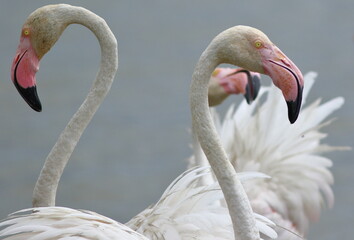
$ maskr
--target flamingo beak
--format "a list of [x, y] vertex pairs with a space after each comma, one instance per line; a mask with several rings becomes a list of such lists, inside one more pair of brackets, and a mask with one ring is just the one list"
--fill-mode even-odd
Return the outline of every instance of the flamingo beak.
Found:
[[301, 106], [302, 98], [302, 94], [304, 82], [303, 77], [301, 71], [297, 67], [280, 49], [273, 45], [263, 49], [262, 58], [263, 64], [266, 74], [272, 78], [273, 82], [282, 92], [285, 99], [287, 103], [288, 111], [288, 116], [290, 123], [294, 123], [297, 120]]
[[224, 68], [220, 71], [228, 72], [232, 71], [220, 79], [220, 85], [224, 87], [225, 92], [229, 94], [238, 94], [243, 93], [248, 104], [251, 104], [256, 98], [260, 89], [260, 73], [251, 72], [247, 70], [241, 68], [237, 69]]
[[259, 92], [261, 84], [260, 83], [260, 74], [256, 73], [250, 73], [249, 71], [241, 70], [244, 71], [247, 75], [248, 82], [247, 84], [245, 89], [246, 89], [244, 96], [248, 104], [251, 104], [256, 98]]
[[16, 55], [13, 61], [11, 69], [11, 77], [14, 84], [20, 94], [28, 104], [31, 108], [40, 113], [42, 109], [41, 103], [38, 96], [36, 88], [36, 80], [35, 75], [39, 68], [39, 59], [30, 43], [28, 38], [21, 37], [20, 43], [17, 50]]

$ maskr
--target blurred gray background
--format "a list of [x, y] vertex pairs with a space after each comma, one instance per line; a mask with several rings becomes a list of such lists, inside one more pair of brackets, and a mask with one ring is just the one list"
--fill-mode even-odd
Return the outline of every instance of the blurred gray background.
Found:
[[[124, 222], [158, 199], [168, 184], [186, 168], [186, 159], [191, 153], [189, 146], [191, 140], [188, 131], [191, 122], [188, 100], [188, 91], [193, 68], [201, 53], [214, 36], [229, 27], [240, 24], [256, 27], [264, 31], [277, 46], [291, 58], [304, 73], [313, 70], [320, 74], [307, 103], [319, 98], [326, 100], [343, 95], [346, 100], [345, 106], [334, 114], [338, 120], [324, 130], [330, 134], [324, 141], [329, 144], [353, 146], [354, 120], [353, 106], [354, 74], [354, 1], [350, 0], [245, 1], [185, 0], [138, 0], [102, 1], [87, 0], [64, 2], [85, 7], [106, 19], [119, 42], [119, 71], [110, 93], [100, 108], [81, 139], [65, 171], [59, 187], [57, 205], [92, 210]], [[40, 70], [37, 75], [38, 90], [43, 106], [43, 113], [37, 113], [31, 110], [18, 94], [10, 80], [10, 66], [17, 47], [22, 24], [31, 12], [46, 3], [39, 1], [2, 0], [0, 6], [0, 107], [1, 113], [0, 136], [0, 219], [4, 218], [8, 213], [31, 206], [32, 190], [44, 160], [62, 130], [85, 96], [95, 76], [100, 56], [98, 43], [89, 30], [77, 25], [70, 26], [50, 52], [42, 60]], [[320, 221], [310, 228], [309, 239], [351, 239], [354, 235], [354, 175], [354, 164], [351, 151], [328, 154], [335, 164], [332, 169], [335, 179], [334, 191], [336, 199], [334, 208], [323, 212]], [[233, 97], [222, 107], [221, 112], [231, 103], [242, 99]], [[269, 78], [263, 76], [263, 85], [271, 84]]]

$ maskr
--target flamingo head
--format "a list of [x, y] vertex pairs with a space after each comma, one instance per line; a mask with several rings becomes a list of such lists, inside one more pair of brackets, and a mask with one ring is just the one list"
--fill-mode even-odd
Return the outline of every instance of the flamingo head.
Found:
[[17, 49], [16, 54], [13, 60], [11, 70], [11, 78], [18, 91], [31, 108], [39, 112], [42, 110], [42, 106], [37, 94], [36, 85], [36, 79], [35, 75], [39, 68], [40, 59], [46, 54], [59, 38], [67, 25], [55, 20], [55, 11], [49, 11], [52, 9], [54, 10], [53, 6], [48, 6], [37, 9], [30, 15], [24, 24], [21, 31], [20, 42]]
[[304, 85], [303, 76], [301, 72], [298, 68], [279, 48], [274, 45], [264, 33], [257, 29], [246, 26], [236, 26], [225, 31], [214, 39], [213, 44], [219, 45], [221, 46], [217, 53], [222, 62], [237, 65], [245, 69], [270, 76], [273, 82], [282, 92], [288, 107], [288, 117], [290, 122], [294, 123], [298, 117], [301, 105], [303, 86]]
[[225, 93], [230, 94], [243, 94], [248, 104], [252, 103], [256, 98], [260, 89], [260, 73], [250, 72], [244, 69], [238, 68], [239, 69], [227, 68], [216, 68], [212, 75], [212, 80], [217, 81], [218, 85], [220, 85]]

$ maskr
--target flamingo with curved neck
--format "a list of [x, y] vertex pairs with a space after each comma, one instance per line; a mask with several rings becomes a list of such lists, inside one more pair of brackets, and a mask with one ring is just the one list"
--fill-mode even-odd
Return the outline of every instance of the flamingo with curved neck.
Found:
[[303, 87], [303, 77], [299, 69], [270, 41], [266, 35], [257, 29], [245, 26], [237, 26], [228, 29], [216, 36], [202, 54], [195, 68], [190, 89], [190, 99], [192, 119], [192, 128], [195, 133], [221, 187], [230, 213], [234, 229], [235, 239], [248, 240], [259, 239], [259, 233], [256, 227], [251, 207], [246, 194], [222, 146], [211, 117], [208, 104], [208, 86], [210, 77], [215, 68], [220, 64], [225, 63], [236, 65], [248, 70], [269, 75], [272, 79], [273, 83], [281, 89], [288, 104], [288, 115], [291, 123], [295, 122], [297, 118], [301, 104], [302, 91]]
[[39, 61], [58, 39], [67, 26], [71, 24], [80, 24], [90, 29], [96, 36], [99, 42], [101, 49], [101, 57], [100, 68], [96, 78], [86, 98], [80, 107], [71, 119], [67, 125], [49, 154], [46, 160], [36, 184], [33, 194], [33, 207], [39, 207], [54, 206], [57, 188], [62, 172], [82, 134], [109, 90], [112, 83], [118, 67], [118, 58], [117, 41], [104, 19], [85, 9], [64, 4], [58, 5], [50, 5], [38, 9], [29, 16], [23, 26], [19, 45], [12, 66], [12, 79], [19, 92], [30, 106], [37, 111], [41, 111], [41, 105], [37, 94], [36, 87], [35, 75], [39, 67]]

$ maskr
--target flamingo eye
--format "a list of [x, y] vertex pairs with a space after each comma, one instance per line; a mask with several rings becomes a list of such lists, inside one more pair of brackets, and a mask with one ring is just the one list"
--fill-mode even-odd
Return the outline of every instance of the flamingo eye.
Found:
[[217, 76], [220, 72], [221, 70], [218, 68], [217, 68], [213, 71], [212, 75], [213, 77]]
[[28, 29], [24, 29], [23, 32], [24, 35], [27, 36], [29, 35], [30, 31]]
[[257, 48], [261, 48], [263, 45], [261, 41], [257, 40], [256, 42], [255, 40], [255, 47]]

